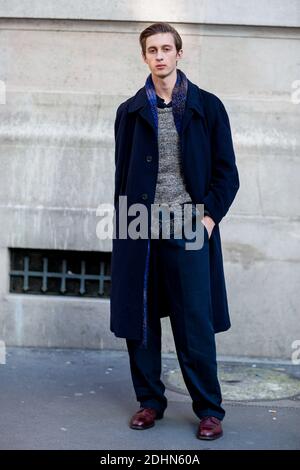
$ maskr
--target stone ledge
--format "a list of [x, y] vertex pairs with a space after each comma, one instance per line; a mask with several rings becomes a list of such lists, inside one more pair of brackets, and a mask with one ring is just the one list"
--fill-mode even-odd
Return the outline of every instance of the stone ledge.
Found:
[[296, 27], [300, 25], [300, 14], [297, 0], [289, 0], [282, 2], [275, 0], [253, 0], [249, 2], [236, 2], [236, 0], [229, 0], [222, 2], [215, 0], [204, 0], [197, 2], [193, 0], [177, 0], [175, 9], [173, 0], [166, 0], [164, 4], [165, 8], [161, 9], [161, 2], [154, 0], [143, 3], [142, 9], [140, 0], [132, 0], [128, 2], [122, 2], [115, 0], [108, 2], [100, 2], [96, 0], [78, 0], [74, 2], [69, 2], [58, 0], [53, 0], [49, 2], [41, 2], [37, 0], [15, 0], [5, 1], [1, 0], [0, 5], [0, 17], [5, 18], [33, 18], [89, 20], [146, 21], [150, 22], [161, 21], [191, 23], [235, 24], [267, 26], [279, 26]]

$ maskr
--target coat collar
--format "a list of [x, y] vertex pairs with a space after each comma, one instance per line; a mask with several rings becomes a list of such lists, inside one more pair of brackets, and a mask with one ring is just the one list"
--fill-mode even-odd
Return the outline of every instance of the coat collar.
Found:
[[[193, 110], [199, 114], [204, 117], [203, 101], [199, 92], [199, 88], [188, 79], [188, 83], [186, 103], [185, 109], [183, 117], [182, 128], [182, 134], [187, 126], [193, 114]], [[155, 132], [155, 126], [149, 102], [147, 97], [146, 90], [145, 86], [140, 89], [132, 99], [128, 107], [128, 114], [139, 110], [139, 114], [152, 126]]]

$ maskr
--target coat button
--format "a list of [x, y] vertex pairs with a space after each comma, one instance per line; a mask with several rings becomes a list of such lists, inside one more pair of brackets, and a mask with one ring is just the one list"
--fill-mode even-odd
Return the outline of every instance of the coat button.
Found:
[[142, 195], [142, 199], [145, 200], [148, 198], [148, 194], [147, 193], [143, 193]]
[[151, 155], [147, 155], [146, 157], [146, 161], [149, 162], [153, 161], [152, 160], [152, 156]]

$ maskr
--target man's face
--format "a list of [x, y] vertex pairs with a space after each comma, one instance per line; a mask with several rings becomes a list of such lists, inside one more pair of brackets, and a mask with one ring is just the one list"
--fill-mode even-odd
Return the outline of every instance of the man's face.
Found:
[[[151, 36], [146, 39], [146, 56], [142, 55], [144, 62], [147, 63], [152, 74], [158, 77], [163, 78], [171, 74], [176, 68], [176, 61], [180, 59], [183, 53], [182, 49], [177, 53], [173, 35], [170, 33], [158, 33]], [[160, 64], [165, 65], [162, 67], [156, 67]]]

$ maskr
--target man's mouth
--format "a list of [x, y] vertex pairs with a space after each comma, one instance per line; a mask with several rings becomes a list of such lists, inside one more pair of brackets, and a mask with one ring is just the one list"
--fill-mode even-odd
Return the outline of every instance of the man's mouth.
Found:
[[161, 65], [156, 65], [156, 68], [162, 68], [166, 66], [163, 64]]

